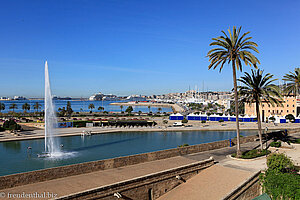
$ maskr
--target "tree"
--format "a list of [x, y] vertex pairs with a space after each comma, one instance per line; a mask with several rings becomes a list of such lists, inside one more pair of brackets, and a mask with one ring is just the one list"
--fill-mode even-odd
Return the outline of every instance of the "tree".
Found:
[[92, 113], [92, 109], [94, 109], [95, 108], [94, 104], [90, 103], [92, 104], [89, 104], [88, 108], [89, 110], [90, 108]]
[[124, 111], [130, 114], [133, 110], [132, 106], [128, 106], [126, 110]]
[[123, 105], [120, 106], [121, 112], [122, 114]]
[[104, 107], [100, 106], [98, 108], [99, 111], [103, 111], [104, 109]]
[[151, 106], [150, 105], [148, 106], [149, 112], [150, 114], [151, 111]]
[[37, 101], [34, 105], [34, 109], [35, 109], [37, 113], [40, 108], [41, 110], [41, 103], [40, 105]]
[[294, 122], [295, 120], [295, 119], [294, 115], [290, 114], [289, 114], [285, 116], [285, 119], [289, 120], [290, 122]]
[[255, 52], [259, 53], [256, 48], [258, 45], [254, 42], [250, 41], [251, 37], [245, 37], [250, 33], [247, 32], [240, 36], [241, 26], [237, 30], [234, 25], [232, 33], [228, 28], [229, 36], [223, 31], [222, 32], [224, 35], [211, 39], [214, 41], [209, 45], [217, 47], [210, 50], [207, 55], [209, 58], [210, 64], [207, 69], [216, 69], [220, 64], [220, 73], [225, 63], [230, 64], [231, 62], [232, 67], [234, 88], [235, 106], [236, 119], [237, 133], [237, 157], [241, 157], [240, 142], [240, 136], [238, 114], [238, 100], [237, 87], [236, 74], [236, 70], [242, 71], [242, 62], [247, 65], [251, 66], [253, 65], [256, 69], [259, 61], [249, 50], [255, 51]]
[[159, 107], [158, 109], [158, 113], [160, 113], [162, 109], [162, 108]]
[[263, 102], [265, 102], [272, 105], [272, 106], [277, 105], [282, 105], [281, 101], [281, 97], [278, 86], [272, 83], [278, 79], [273, 79], [273, 75], [269, 73], [263, 75], [263, 71], [259, 69], [257, 70], [251, 70], [251, 75], [245, 71], [245, 75], [238, 80], [239, 81], [244, 84], [243, 86], [239, 86], [239, 95], [241, 96], [242, 102], [250, 103], [254, 103], [256, 108], [256, 115], [257, 115], [259, 135], [261, 150], [263, 150], [262, 137], [260, 110], [259, 105]]
[[62, 117], [66, 115], [67, 111], [65, 107], [61, 108], [58, 108], [59, 113], [60, 111], [60, 116]]
[[290, 72], [284, 76], [283, 80], [288, 82], [285, 87], [284, 90], [285, 93], [289, 94], [293, 93], [294, 96], [297, 96], [299, 94], [300, 80], [300, 68], [295, 68], [295, 70], [294, 72]]
[[15, 109], [19, 109], [18, 108], [17, 104], [13, 103], [9, 105], [11, 106], [8, 108], [13, 110], [13, 113]]
[[25, 113], [28, 109], [29, 112], [30, 108], [30, 105], [27, 103], [26, 103], [22, 105], [22, 109], [24, 110]]
[[138, 112], [139, 116], [142, 114], [142, 111], [139, 110]]
[[1, 114], [2, 110], [5, 110], [5, 104], [0, 102], [0, 112]]
[[70, 118], [73, 112], [71, 105], [71, 103], [69, 100], [67, 103], [66, 113], [68, 116], [68, 118]]

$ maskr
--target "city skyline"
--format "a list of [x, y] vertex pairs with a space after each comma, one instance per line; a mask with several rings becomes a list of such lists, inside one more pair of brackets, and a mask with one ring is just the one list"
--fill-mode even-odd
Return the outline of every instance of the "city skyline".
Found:
[[[2, 7], [0, 22], [4, 30], [0, 33], [2, 39], [0, 51], [0, 66], [2, 77], [0, 89], [0, 96], [13, 96], [42, 97], [44, 93], [44, 62], [48, 60], [53, 93], [58, 96], [87, 97], [99, 91], [105, 94], [111, 93], [118, 95], [142, 94], [147, 95], [187, 91], [189, 84], [192, 88], [197, 84], [201, 92], [205, 82], [204, 90], [219, 91], [228, 91], [232, 89], [232, 74], [230, 66], [226, 66], [220, 74], [217, 69], [208, 71], [209, 62], [206, 54], [210, 48], [211, 38], [221, 36], [221, 30], [225, 31], [235, 25], [243, 27], [242, 32], [250, 31], [254, 41], [258, 43], [258, 48], [260, 52], [257, 56], [261, 62], [260, 68], [275, 75], [280, 80], [284, 74], [299, 66], [298, 59], [300, 55], [297, 46], [299, 40], [298, 36], [300, 32], [299, 19], [300, 15], [297, 9], [300, 5], [298, 1], [267, 1], [250, 4], [246, 2], [234, 1], [230, 4], [220, 1], [213, 4], [191, 0], [187, 2], [179, 1], [153, 1], [149, 2], [135, 1], [76, 1], [76, 3], [64, 1], [54, 1], [28, 2], [23, 1], [5, 2]], [[250, 68], [244, 65], [244, 70], [249, 72]]]

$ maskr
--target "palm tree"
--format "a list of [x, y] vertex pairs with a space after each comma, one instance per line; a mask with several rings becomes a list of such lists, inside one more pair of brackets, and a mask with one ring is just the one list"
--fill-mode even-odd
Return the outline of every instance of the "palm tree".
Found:
[[123, 105], [120, 106], [121, 112], [122, 114]]
[[88, 109], [91, 109], [91, 113], [93, 108], [94, 109], [95, 108], [94, 104], [89, 104]]
[[211, 39], [214, 41], [209, 45], [217, 47], [210, 50], [207, 55], [209, 58], [210, 64], [207, 69], [216, 69], [220, 64], [220, 73], [225, 63], [230, 64], [231, 62], [233, 74], [234, 91], [235, 103], [236, 125], [237, 129], [237, 157], [241, 157], [240, 144], [239, 122], [238, 117], [238, 100], [237, 87], [236, 74], [236, 70], [242, 71], [242, 62], [247, 65], [251, 66], [253, 65], [256, 69], [258, 64], [260, 63], [258, 59], [254, 56], [250, 50], [254, 51], [259, 53], [256, 47], [258, 46], [255, 42], [249, 41], [253, 37], [248, 37], [249, 31], [240, 36], [241, 26], [237, 30], [234, 25], [232, 33], [228, 28], [229, 36], [223, 31], [222, 32], [224, 35]]
[[151, 111], [151, 106], [150, 105], [148, 106], [149, 112], [150, 114]]
[[9, 109], [13, 109], [13, 113], [14, 111], [14, 110], [18, 108], [17, 105], [18, 104], [13, 103], [11, 104], [10, 105]]
[[36, 102], [33, 107], [34, 107], [34, 108], [36, 111], [37, 113], [40, 108], [41, 110], [41, 104], [40, 104], [37, 102]]
[[285, 81], [289, 81], [289, 83], [287, 83], [285, 88], [284, 90], [287, 94], [291, 94], [292, 92], [296, 97], [299, 93], [300, 81], [300, 68], [295, 68], [294, 72], [290, 72], [284, 76], [283, 80]]
[[5, 110], [5, 104], [0, 102], [0, 114], [2, 110]]
[[269, 73], [263, 75], [263, 71], [258, 69], [259, 70], [251, 70], [251, 74], [245, 72], [245, 75], [238, 80], [239, 82], [243, 83], [243, 86], [239, 86], [239, 94], [241, 97], [242, 101], [251, 104], [251, 103], [255, 103], [257, 119], [258, 121], [258, 125], [260, 144], [261, 150], [263, 150], [262, 136], [261, 121], [259, 105], [263, 102], [268, 102], [266, 103], [273, 105], [271, 106], [278, 105], [282, 105], [281, 100], [281, 96], [279, 91], [279, 87], [272, 83], [278, 79], [273, 79], [273, 75]]
[[28, 109], [29, 112], [30, 108], [30, 105], [27, 103], [26, 103], [22, 105], [22, 109], [24, 110], [25, 113]]

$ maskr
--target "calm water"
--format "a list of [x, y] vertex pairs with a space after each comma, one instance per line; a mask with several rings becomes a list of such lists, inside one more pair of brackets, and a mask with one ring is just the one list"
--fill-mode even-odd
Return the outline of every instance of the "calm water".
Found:
[[[89, 109], [88, 108], [89, 104], [91, 104], [91, 103], [95, 105], [95, 109], [93, 109], [94, 112], [98, 112], [98, 107], [101, 106], [105, 108], [104, 111], [120, 112], [121, 111], [120, 106], [109, 105], [110, 103], [117, 102], [115, 101], [75, 101], [69, 100], [71, 102], [71, 106], [74, 112], [78, 112], [82, 111], [87, 112], [91, 110]], [[18, 109], [15, 109], [15, 112], [23, 112], [22, 107], [23, 103], [29, 103], [31, 108], [29, 112], [34, 112], [34, 105], [37, 101], [40, 105], [41, 103], [41, 107], [40, 111], [44, 109], [44, 101], [42, 100], [20, 100], [16, 101], [0, 101], [1, 102], [5, 104], [5, 110], [1, 112], [6, 113], [10, 111], [12, 111], [13, 110], [8, 108], [11, 106], [9, 105], [13, 103], [17, 104]], [[59, 108], [65, 107], [67, 106], [67, 102], [68, 100], [55, 100], [54, 102], [56, 110]], [[137, 112], [140, 111], [145, 112], [149, 112], [149, 111], [148, 107], [142, 106], [134, 106], [133, 108], [133, 112]], [[163, 106], [161, 112], [172, 112], [172, 108], [163, 108]], [[158, 112], [158, 107], [151, 107], [151, 111], [155, 113], [156, 112]], [[122, 110], [125, 111], [127, 107], [125, 105]]]
[[[44, 146], [44, 140], [42, 139], [22, 141], [6, 142], [0, 142], [0, 156], [1, 160], [0, 165], [0, 176], [16, 173], [29, 171], [53, 167], [91, 161], [92, 161], [130, 155], [167, 149], [175, 148], [179, 145], [186, 143], [190, 145], [205, 143], [233, 138], [237, 134], [233, 131], [185, 131], [183, 132], [132, 132], [118, 133], [102, 134], [90, 136], [76, 136], [59, 138], [60, 143], [64, 145], [63, 150], [67, 153], [61, 158], [52, 159], [48, 158], [38, 158], [37, 154], [43, 152]], [[253, 131], [242, 131], [241, 134], [245, 136], [257, 134]], [[32, 147], [32, 151], [27, 151], [28, 146]]]

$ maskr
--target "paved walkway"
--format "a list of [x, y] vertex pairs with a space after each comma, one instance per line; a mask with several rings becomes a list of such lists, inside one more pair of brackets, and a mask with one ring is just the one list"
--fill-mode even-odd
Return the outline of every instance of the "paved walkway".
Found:
[[[212, 151], [207, 154], [211, 155], [215, 155], [219, 163], [202, 171], [202, 172], [188, 180], [187, 182], [180, 185], [174, 189], [162, 196], [157, 200], [170, 200], [168, 199], [177, 200], [218, 200], [223, 198], [257, 172], [263, 170], [267, 168], [266, 163], [266, 157], [264, 157], [252, 160], [238, 160], [227, 157], [224, 158], [224, 154], [225, 152], [229, 153], [232, 149], [224, 148], [225, 149]], [[294, 149], [286, 149], [280, 148], [277, 152], [284, 153], [293, 159], [296, 165], [300, 165], [300, 144], [293, 144]], [[200, 154], [189, 155], [188, 158], [197, 158], [201, 157], [203, 153], [198, 153]], [[295, 137], [300, 137], [299, 133], [292, 135]], [[277, 151], [274, 147], [269, 149], [273, 151]]]
[[224, 197], [238, 185], [255, 173], [244, 170], [236, 169], [228, 167], [223, 166], [218, 164], [208, 168], [202, 171], [197, 175], [188, 180], [187, 182], [182, 184], [164, 195], [157, 200], [218, 200]]

